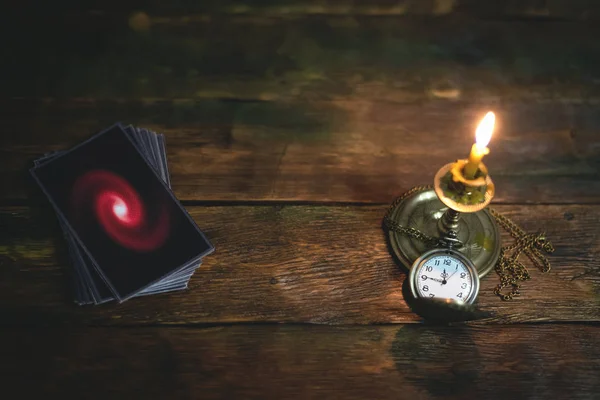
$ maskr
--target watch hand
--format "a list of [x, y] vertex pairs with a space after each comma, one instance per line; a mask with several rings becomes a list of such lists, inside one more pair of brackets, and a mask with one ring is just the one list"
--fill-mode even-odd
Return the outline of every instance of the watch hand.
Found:
[[443, 279], [441, 283], [444, 284], [448, 283], [447, 282], [446, 277], [447, 279], [448, 275], [445, 268], [444, 269], [442, 274], [441, 272], [441, 275], [442, 279]]
[[458, 265], [457, 265], [455, 270], [453, 274], [449, 277], [448, 276], [448, 281], [455, 273], [456, 275], [456, 273], [458, 270]]
[[443, 280], [441, 279], [431, 277], [427, 277], [427, 278], [437, 282], [443, 283]]

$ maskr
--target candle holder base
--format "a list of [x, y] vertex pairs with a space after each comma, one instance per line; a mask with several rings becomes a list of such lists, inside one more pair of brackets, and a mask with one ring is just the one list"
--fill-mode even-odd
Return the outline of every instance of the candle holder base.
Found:
[[[478, 271], [480, 279], [495, 267], [501, 248], [499, 230], [494, 218], [486, 208], [480, 211], [469, 213], [461, 213], [457, 229], [457, 238], [464, 245], [456, 249], [472, 260]], [[414, 193], [404, 199], [394, 207], [388, 216], [395, 222], [406, 228], [413, 228], [429, 236], [439, 237], [438, 222], [448, 208], [439, 199], [434, 189], [425, 189]], [[391, 247], [398, 258], [408, 270], [419, 256], [429, 249], [423, 241], [389, 230], [388, 234]]]

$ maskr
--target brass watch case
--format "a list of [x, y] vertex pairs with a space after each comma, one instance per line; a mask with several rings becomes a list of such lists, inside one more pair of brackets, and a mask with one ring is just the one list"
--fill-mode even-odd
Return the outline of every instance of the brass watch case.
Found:
[[[412, 295], [415, 298], [420, 297], [416, 288], [416, 279], [418, 279], [417, 272], [424, 263], [431, 258], [437, 255], [446, 255], [460, 260], [471, 272], [473, 279], [473, 286], [470, 294], [464, 301], [465, 304], [473, 304], [477, 297], [479, 291], [480, 281], [477, 269], [470, 259], [463, 254], [452, 249], [440, 248], [436, 248], [425, 253], [416, 259], [410, 270], [409, 277], [409, 283]], [[450, 302], [454, 302], [457, 300], [449, 299], [442, 299]]]

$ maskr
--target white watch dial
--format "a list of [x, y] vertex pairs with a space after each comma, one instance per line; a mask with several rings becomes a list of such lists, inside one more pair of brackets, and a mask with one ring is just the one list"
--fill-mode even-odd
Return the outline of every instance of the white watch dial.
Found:
[[459, 301], [466, 301], [470, 296], [474, 288], [474, 278], [469, 268], [459, 259], [450, 255], [441, 255], [430, 256], [425, 262], [421, 264], [415, 275], [416, 286], [418, 293], [421, 297], [431, 297], [449, 299], [453, 299]]

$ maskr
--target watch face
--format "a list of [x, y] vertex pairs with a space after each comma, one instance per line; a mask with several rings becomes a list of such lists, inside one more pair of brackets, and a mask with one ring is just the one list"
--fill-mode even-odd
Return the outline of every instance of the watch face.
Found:
[[478, 284], [475, 269], [468, 265], [469, 261], [465, 259], [460, 255], [455, 252], [447, 250], [438, 250], [425, 255], [415, 263], [411, 276], [413, 280], [413, 287], [419, 297], [426, 297], [448, 299], [452, 299], [461, 302], [471, 302], [476, 296], [478, 289]]

